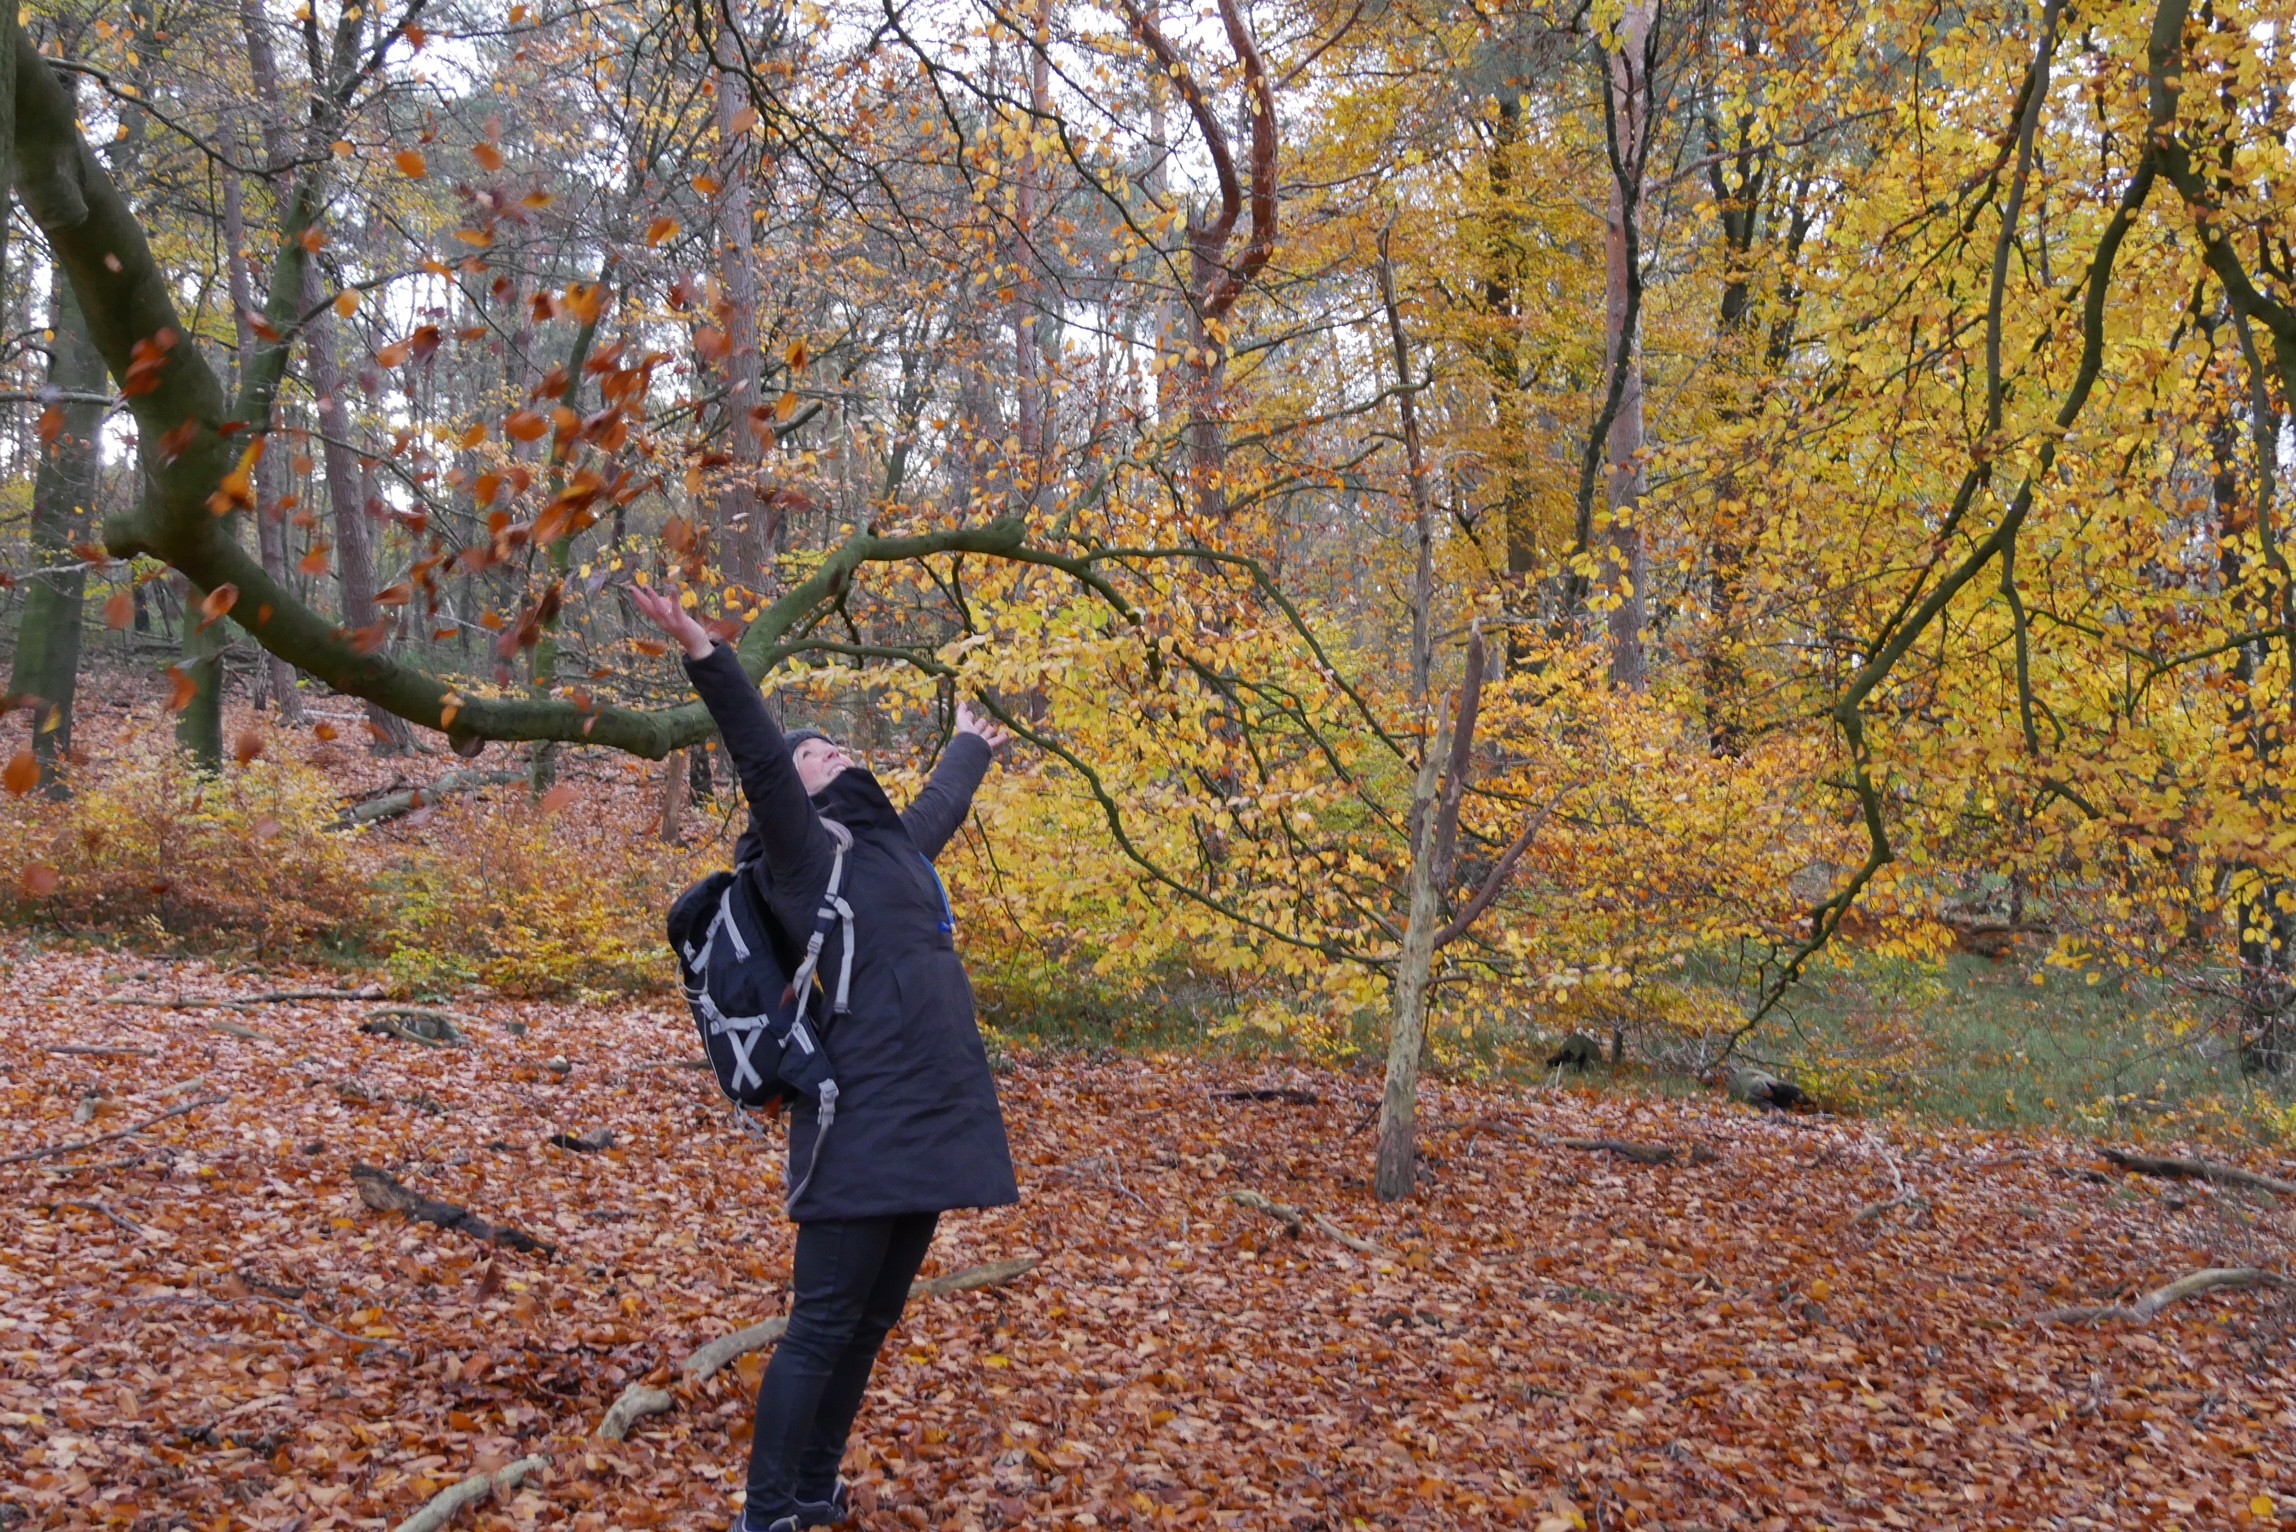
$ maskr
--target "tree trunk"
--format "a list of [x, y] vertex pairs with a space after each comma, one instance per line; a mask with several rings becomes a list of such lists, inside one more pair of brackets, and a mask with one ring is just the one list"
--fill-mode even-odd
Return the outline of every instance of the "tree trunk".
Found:
[[746, 98], [746, 82], [741, 74], [721, 69], [717, 79], [716, 111], [721, 144], [718, 172], [723, 183], [718, 206], [718, 241], [725, 305], [723, 319], [730, 348], [722, 368], [727, 393], [723, 409], [728, 478], [718, 498], [716, 536], [721, 571], [727, 580], [756, 595], [764, 593], [773, 538], [763, 521], [757, 489], [764, 444], [752, 411], [760, 405], [761, 361], [758, 327], [754, 222], [743, 135], [733, 125]]
[[1645, 439], [1640, 307], [1634, 296], [1639, 256], [1640, 179], [1649, 110], [1648, 47], [1654, 12], [1653, 0], [1630, 0], [1619, 25], [1618, 46], [1608, 57], [1608, 79], [1617, 161], [1611, 181], [1606, 226], [1606, 336], [1613, 365], [1624, 370], [1624, 384], [1607, 435], [1609, 526], [1601, 579], [1611, 603], [1607, 614], [1612, 684], [1638, 692], [1648, 684], [1643, 633], [1648, 619], [1648, 545], [1640, 514], [1646, 475], [1642, 457]]
[[55, 765], [70, 749], [86, 576], [73, 542], [93, 536], [100, 467], [99, 433], [105, 406], [92, 400], [106, 392], [109, 379], [68, 283], [58, 271], [54, 276], [54, 344], [49, 375], [50, 386], [68, 397], [54, 406], [62, 415], [62, 431], [40, 453], [28, 530], [34, 573], [26, 580], [10, 692], [39, 700], [31, 742], [50, 793], [62, 791]]
[[691, 770], [684, 752], [673, 752], [664, 761], [662, 776], [662, 806], [660, 816], [659, 837], [664, 843], [675, 844], [680, 840], [685, 810], [690, 790]]
[[175, 730], [178, 746], [189, 754], [197, 765], [208, 770], [220, 770], [223, 752], [222, 727], [222, 658], [229, 636], [223, 620], [208, 620], [200, 606], [207, 593], [184, 579], [183, 628], [178, 668], [194, 687], [187, 704], [176, 716]]
[[1395, 974], [1385, 1083], [1379, 1120], [1375, 1189], [1381, 1201], [1401, 1201], [1413, 1195], [1416, 1173], [1416, 1095], [1420, 1072], [1427, 996], [1432, 976], [1436, 936], [1443, 921], [1435, 875], [1436, 802], [1444, 752], [1442, 732], [1428, 740], [1417, 779], [1411, 818], [1414, 831], [1409, 880], [1409, 916]]
[[[351, 414], [336, 356], [333, 310], [321, 305], [321, 289], [315, 268], [305, 267], [305, 308], [317, 312], [306, 328], [307, 353], [322, 442], [322, 460], [332, 521], [343, 624], [361, 643], [383, 648], [386, 632], [376, 593], [371, 539], [362, 498], [363, 479], [351, 437]], [[374, 751], [385, 754], [404, 752], [413, 745], [408, 724], [371, 702], [365, 705]]]
[[[254, 328], [255, 310], [247, 266], [243, 190], [240, 175], [228, 168], [221, 170], [225, 251], [229, 290], [234, 311], [238, 374], [242, 374], [258, 343]], [[285, 579], [286, 568], [284, 529], [279, 508], [281, 455], [275, 446], [257, 463], [255, 521], [259, 562], [274, 579]], [[295, 723], [301, 720], [301, 706], [294, 667], [285, 660], [266, 651], [259, 657], [264, 682], [257, 690], [258, 699], [267, 695], [277, 706], [282, 722]], [[267, 431], [272, 423], [250, 421], [250, 429]], [[226, 136], [235, 143], [236, 134]]]

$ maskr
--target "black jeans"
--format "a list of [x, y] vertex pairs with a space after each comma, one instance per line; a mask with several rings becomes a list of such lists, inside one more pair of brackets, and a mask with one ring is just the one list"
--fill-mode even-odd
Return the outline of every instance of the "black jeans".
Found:
[[882, 1343], [902, 1313], [913, 1280], [934, 1235], [938, 1214], [924, 1213], [855, 1220], [820, 1220], [801, 1224], [796, 1242], [790, 1322], [761, 1380], [756, 1405], [744, 1519], [754, 1528], [793, 1513], [798, 1500], [824, 1501], [832, 1495], [845, 1445]]

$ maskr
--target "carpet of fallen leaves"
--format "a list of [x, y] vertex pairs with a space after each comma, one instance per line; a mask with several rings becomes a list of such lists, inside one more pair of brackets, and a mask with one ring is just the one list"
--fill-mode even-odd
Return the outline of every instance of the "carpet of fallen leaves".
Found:
[[[1391, 1209], [1368, 1194], [1367, 1080], [1313, 1070], [1188, 1059], [1024, 1055], [1001, 1080], [1025, 1196], [1019, 1208], [949, 1217], [928, 1274], [1034, 1252], [1043, 1264], [1007, 1286], [918, 1300], [888, 1347], [849, 1462], [867, 1527], [2212, 1527], [2296, 1523], [2296, 1381], [2287, 1316], [2268, 1293], [2213, 1294], [2174, 1306], [2149, 1325], [2032, 1326], [2036, 1311], [2152, 1288], [2198, 1266], [2254, 1264], [2277, 1215], [2224, 1190], [2103, 1175], [2092, 1148], [1553, 1091], [1429, 1086], [1423, 1197]], [[551, 1466], [507, 1498], [460, 1513], [457, 1527], [724, 1527], [736, 1501], [758, 1356], [729, 1368], [614, 1444], [592, 1432], [630, 1381], [664, 1379], [701, 1343], [781, 1311], [792, 1232], [778, 1215], [779, 1150], [717, 1105], [682, 1018], [661, 1010], [464, 1006], [469, 1047], [435, 1049], [361, 1032], [359, 1001], [187, 1009], [123, 1004], [341, 985], [339, 977], [179, 963], [16, 940], [0, 951], [1, 1157], [90, 1140], [209, 1096], [223, 1099], [91, 1147], [0, 1166], [0, 1525], [204, 1528], [392, 1527], [467, 1473], [540, 1452]], [[555, 1256], [521, 1255], [362, 1206], [348, 1172], [354, 1161], [555, 1244]], [[1578, 1135], [1711, 1147], [1711, 1163], [1650, 1166], [1551, 1142]], [[1248, 1188], [1311, 1216], [1301, 1237], [1229, 1195]], [[548, 1140], [604, 1129], [616, 1146], [583, 1154]], [[1293, 1099], [1222, 1099], [1216, 1092], [1272, 1086]]]

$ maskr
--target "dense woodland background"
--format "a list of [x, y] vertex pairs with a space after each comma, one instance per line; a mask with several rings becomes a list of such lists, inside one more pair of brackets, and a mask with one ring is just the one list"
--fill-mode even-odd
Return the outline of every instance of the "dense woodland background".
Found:
[[[1229, 1389], [1241, 1462], [1276, 1462], [1286, 1519], [1534, 1525], [2269, 1521], [2287, 1406], [2197, 1317], [2139, 1382], [2060, 1337], [2016, 1384], [1976, 1385], [1994, 1329], [2024, 1324], [2023, 1283], [2064, 1299], [2148, 1292], [2189, 1270], [2278, 1287], [2286, 1231], [2225, 1191], [2137, 1213], [2049, 1139], [2013, 1197], [1986, 1141], [1919, 1125], [2074, 1129], [2284, 1167], [2296, 1131], [2296, 582], [2286, 552], [2296, 290], [2287, 0], [2196, 6], [1171, 1], [26, 6], [0, 52], [0, 132], [17, 187], [0, 261], [0, 626], [12, 667], [0, 881], [20, 999], [95, 996], [84, 1030], [340, 991], [300, 1031], [202, 1035], [218, 1125], [343, 1071], [308, 1124], [528, 1221], [604, 1194], [556, 1173], [486, 1180], [505, 1111], [564, 1080], [525, 1054], [400, 1080], [420, 1042], [327, 1030], [359, 1006], [557, 1021], [570, 1070], [681, 1046], [657, 924], [669, 897], [723, 859], [740, 809], [676, 664], [617, 586], [676, 582], [786, 715], [837, 730], [897, 785], [915, 782], [975, 697], [1020, 735], [946, 866], [992, 1041], [1030, 1102], [1133, 1096], [1178, 1115], [1144, 1188], [1132, 1134], [1026, 1125], [1032, 1197], [1132, 1207], [1091, 1268], [1159, 1283], [1221, 1228], [1224, 1253], [1261, 1252], [1258, 1205], [1224, 1200], [1239, 1167], [1285, 1167], [1300, 1217], [1373, 1201], [1327, 1256], [1507, 1379], [1452, 1401], [1480, 1422], [1556, 1406], [1624, 1432], [1654, 1398], [1779, 1428], [1735, 1459], [1548, 1454], [1509, 1484], [1384, 1418], [1401, 1460], [1253, 1437], [1279, 1412], [1236, 1358], [1124, 1388]], [[969, 1516], [1214, 1519], [1250, 1471], [1177, 1452], [1126, 1480], [1084, 1426], [1040, 1422], [1041, 1441], [982, 1420], [975, 1372], [908, 1423], [946, 1451], [870, 1467], [892, 1508], [938, 1462]], [[523, 1414], [417, 1432], [435, 1462], [277, 1462], [258, 1522], [396, 1514], [473, 1454], [496, 1467], [683, 1354], [637, 1312]], [[1863, 1487], [1831, 1455], [1837, 1431], [1737, 1390], [1754, 1364], [2015, 1439], [1961, 1496], [1913, 1426]], [[453, 1326], [514, 1300], [386, 1234], [425, 1276], [436, 1330], [310, 1298], [366, 1369], [359, 1324], [431, 1368], [387, 1410], [487, 1393]], [[1518, 1298], [1624, 1304], [1595, 1395], [1460, 1319], [1501, 1280], [1464, 1262], [1522, 1247]], [[89, 1074], [18, 1081], [53, 1145], [102, 1129], [111, 1080], [62, 1011], [10, 1019], [28, 1057]], [[626, 1151], [705, 1202], [712, 1149], [633, 1147], [646, 1111], [695, 1108], [680, 1074], [610, 1076]], [[1658, 1287], [1613, 1287], [1524, 1242], [1544, 1200]], [[682, 1458], [620, 1463], [598, 1516], [673, 1516]], [[672, 1253], [596, 1255], [692, 1294], [658, 1313], [693, 1332], [726, 1277]], [[86, 1194], [41, 1203], [43, 1251], [113, 1237], [141, 1214]], [[2171, 1395], [2187, 1463], [2165, 1489], [2114, 1434]], [[1317, 1098], [1313, 1129], [1203, 1118], [1213, 1085]], [[1654, 1099], [1727, 1090], [1831, 1113], [1806, 1130]], [[1668, 1313], [1699, 1313], [1731, 1357], [1703, 1384], [1667, 1348]], [[334, 1149], [278, 1216], [332, 1240]], [[1285, 1243], [1270, 1312], [1312, 1309], [1320, 1257]], [[1942, 1275], [1919, 1343], [1869, 1287]], [[26, 1458], [28, 1371], [0, 1440], [75, 1505], [69, 1464]], [[2240, 1357], [2285, 1354], [2285, 1307], [2241, 1310]], [[1025, 1302], [1047, 1349], [1091, 1305], [1047, 1288]], [[1596, 1140], [1658, 1152], [1596, 1182], [1568, 1169]], [[1286, 1386], [1308, 1419], [1347, 1393], [1310, 1366]], [[1058, 1245], [1058, 1218], [996, 1227], [980, 1245]], [[1128, 1076], [1100, 1045], [1207, 1056]], [[2096, 1205], [2024, 1213], [2047, 1175]]]

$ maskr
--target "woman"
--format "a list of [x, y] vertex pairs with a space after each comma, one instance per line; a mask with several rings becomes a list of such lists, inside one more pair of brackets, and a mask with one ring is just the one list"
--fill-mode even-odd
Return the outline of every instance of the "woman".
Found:
[[[803, 729], [785, 740], [730, 648], [716, 644], [676, 596], [632, 589], [637, 607], [686, 651], [686, 673], [718, 726], [752, 811], [738, 852], [781, 930], [800, 943], [811, 931], [836, 851], [823, 817], [840, 822], [853, 836], [842, 890], [854, 912], [850, 1013], [835, 1020], [826, 1038], [840, 1092], [834, 1129], [815, 1162], [816, 1110], [808, 1101], [792, 1107], [789, 1185], [803, 1187], [788, 1212], [798, 1222], [789, 1323], [759, 1386], [745, 1508], [735, 1532], [785, 1532], [843, 1522], [847, 1506], [837, 1470], [879, 1348], [900, 1314], [943, 1210], [1006, 1205], [1019, 1200], [1006, 1136], [966, 973], [953, 945], [954, 921], [932, 861], [960, 827], [1005, 732], [960, 705], [957, 730], [930, 781], [904, 813], [897, 813], [874, 778], [825, 735]], [[820, 971], [836, 972], [841, 954], [825, 951]]]

